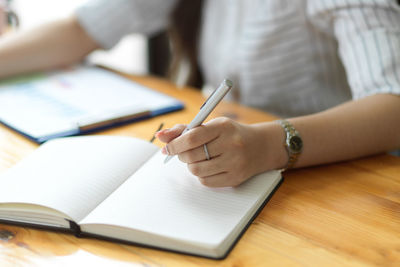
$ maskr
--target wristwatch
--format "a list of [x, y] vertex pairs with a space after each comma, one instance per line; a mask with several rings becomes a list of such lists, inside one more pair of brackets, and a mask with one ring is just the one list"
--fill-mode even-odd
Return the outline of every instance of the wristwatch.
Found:
[[303, 146], [303, 142], [298, 132], [289, 121], [285, 120], [277, 120], [277, 124], [278, 122], [283, 128], [285, 132], [286, 139], [284, 145], [288, 153], [289, 160], [288, 161], [286, 165], [283, 169], [283, 171], [292, 168], [295, 163], [300, 155], [302, 151]]

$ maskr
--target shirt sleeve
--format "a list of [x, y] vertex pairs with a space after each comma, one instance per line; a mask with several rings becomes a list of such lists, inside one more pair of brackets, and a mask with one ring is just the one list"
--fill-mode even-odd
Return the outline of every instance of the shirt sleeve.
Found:
[[314, 18], [316, 24], [322, 25], [322, 21], [328, 21], [333, 34], [337, 41], [339, 55], [345, 68], [347, 77], [354, 99], [356, 99], [379, 93], [387, 93], [400, 95], [400, 9], [395, 0], [322, 0], [320, 1], [310, 1], [308, 7], [309, 15]]
[[175, 5], [176, 0], [90, 0], [75, 10], [75, 14], [80, 24], [93, 39], [104, 49], [109, 49], [119, 42], [122, 37], [130, 33], [139, 33], [147, 35], [151, 35], [166, 28], [169, 18], [170, 13]]

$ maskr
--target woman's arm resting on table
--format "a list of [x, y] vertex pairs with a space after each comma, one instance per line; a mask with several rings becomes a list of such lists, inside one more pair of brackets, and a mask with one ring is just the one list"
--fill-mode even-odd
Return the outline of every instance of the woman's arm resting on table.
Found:
[[72, 16], [68, 18], [45, 24], [29, 31], [15, 33], [0, 39], [0, 78], [35, 71], [46, 70], [75, 63], [79, 62], [90, 52], [99, 47], [87, 34], [82, 28], [75, 17]]
[[[180, 160], [188, 164], [189, 170], [198, 177], [203, 184], [214, 187], [223, 186], [236, 186], [256, 174], [267, 170], [283, 168], [289, 159], [284, 146], [284, 132], [281, 126], [274, 122], [269, 122], [250, 125], [241, 124], [225, 118], [217, 118], [199, 127], [193, 129], [183, 136], [179, 136], [185, 125], [178, 125], [174, 128], [161, 131], [156, 136], [162, 141], [168, 143], [168, 153], [173, 155], [177, 154]], [[356, 101], [352, 101], [316, 114], [289, 119], [302, 137], [304, 146], [303, 151], [294, 167], [302, 167], [346, 160], [396, 149], [400, 147], [400, 96], [384, 94], [366, 97]], [[212, 160], [206, 160], [203, 144], [206, 144]], [[162, 152], [167, 153], [165, 147]]]
[[384, 152], [400, 148], [400, 96], [385, 94], [377, 94], [355, 101], [348, 102], [318, 114], [291, 119], [297, 130], [301, 133], [304, 143], [304, 150], [296, 165], [298, 167], [314, 165], [351, 159]]

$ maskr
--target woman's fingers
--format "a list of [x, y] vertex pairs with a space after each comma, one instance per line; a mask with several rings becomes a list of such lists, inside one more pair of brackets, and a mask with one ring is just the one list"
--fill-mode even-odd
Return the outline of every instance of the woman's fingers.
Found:
[[232, 179], [232, 173], [228, 172], [223, 172], [225, 173], [222, 173], [206, 177], [200, 177], [198, 178], [200, 182], [204, 185], [208, 187], [228, 187], [237, 186], [241, 184], [244, 180], [238, 180]]
[[[178, 155], [180, 160], [185, 163], [193, 163], [195, 162], [207, 160], [206, 153], [205, 149], [204, 144], [191, 150], [186, 151], [179, 154]], [[222, 153], [223, 149], [220, 143], [220, 139], [215, 139], [206, 144], [208, 154], [211, 159], [212, 159], [218, 156]]]
[[216, 127], [210, 127], [205, 125], [201, 125], [190, 130], [186, 133], [172, 140], [167, 144], [168, 150], [169, 155], [174, 155], [197, 148], [217, 138], [219, 134], [219, 129]]
[[239, 158], [233, 158], [227, 154], [222, 154], [210, 160], [205, 160], [192, 163], [189, 163], [188, 166], [189, 171], [199, 179], [202, 184], [211, 187], [215, 187], [236, 186], [240, 184], [248, 178], [245, 174], [243, 163]]
[[186, 127], [186, 125], [182, 124], [178, 124], [173, 127], [169, 129], [165, 129], [158, 132], [155, 135], [159, 140], [165, 143], [167, 143], [179, 136], [180, 136], [183, 131]]
[[228, 171], [225, 169], [227, 165], [224, 163], [224, 159], [221, 157], [216, 157], [210, 160], [205, 160], [188, 164], [188, 168], [190, 172], [196, 176], [201, 177], [205, 177], [219, 174]]

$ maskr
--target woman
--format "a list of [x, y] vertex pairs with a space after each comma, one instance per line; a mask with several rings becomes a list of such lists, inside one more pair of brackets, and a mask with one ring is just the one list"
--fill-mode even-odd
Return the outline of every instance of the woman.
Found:
[[237, 87], [230, 97], [244, 104], [271, 112], [288, 119], [282, 121], [245, 125], [226, 118], [217, 118], [180, 136], [184, 126], [180, 125], [157, 133], [158, 138], [167, 144], [163, 150], [165, 154], [178, 155], [180, 160], [188, 164], [189, 169], [203, 184], [213, 187], [238, 185], [258, 173], [268, 170], [315, 165], [346, 160], [400, 148], [400, 17], [399, 6], [392, 0], [324, 0], [257, 0], [245, 1], [237, 0], [207, 1], [125, 0], [109, 1], [92, 1], [77, 10], [74, 16], [28, 33], [20, 34], [9, 38], [0, 44], [0, 77], [29, 71], [46, 69], [76, 62], [95, 49], [112, 47], [125, 33], [136, 32], [150, 35], [170, 26], [174, 43], [173, 47], [178, 59], [186, 59], [191, 66], [192, 73], [196, 73], [197, 59], [206, 84], [215, 88], [224, 78], [232, 79]]

